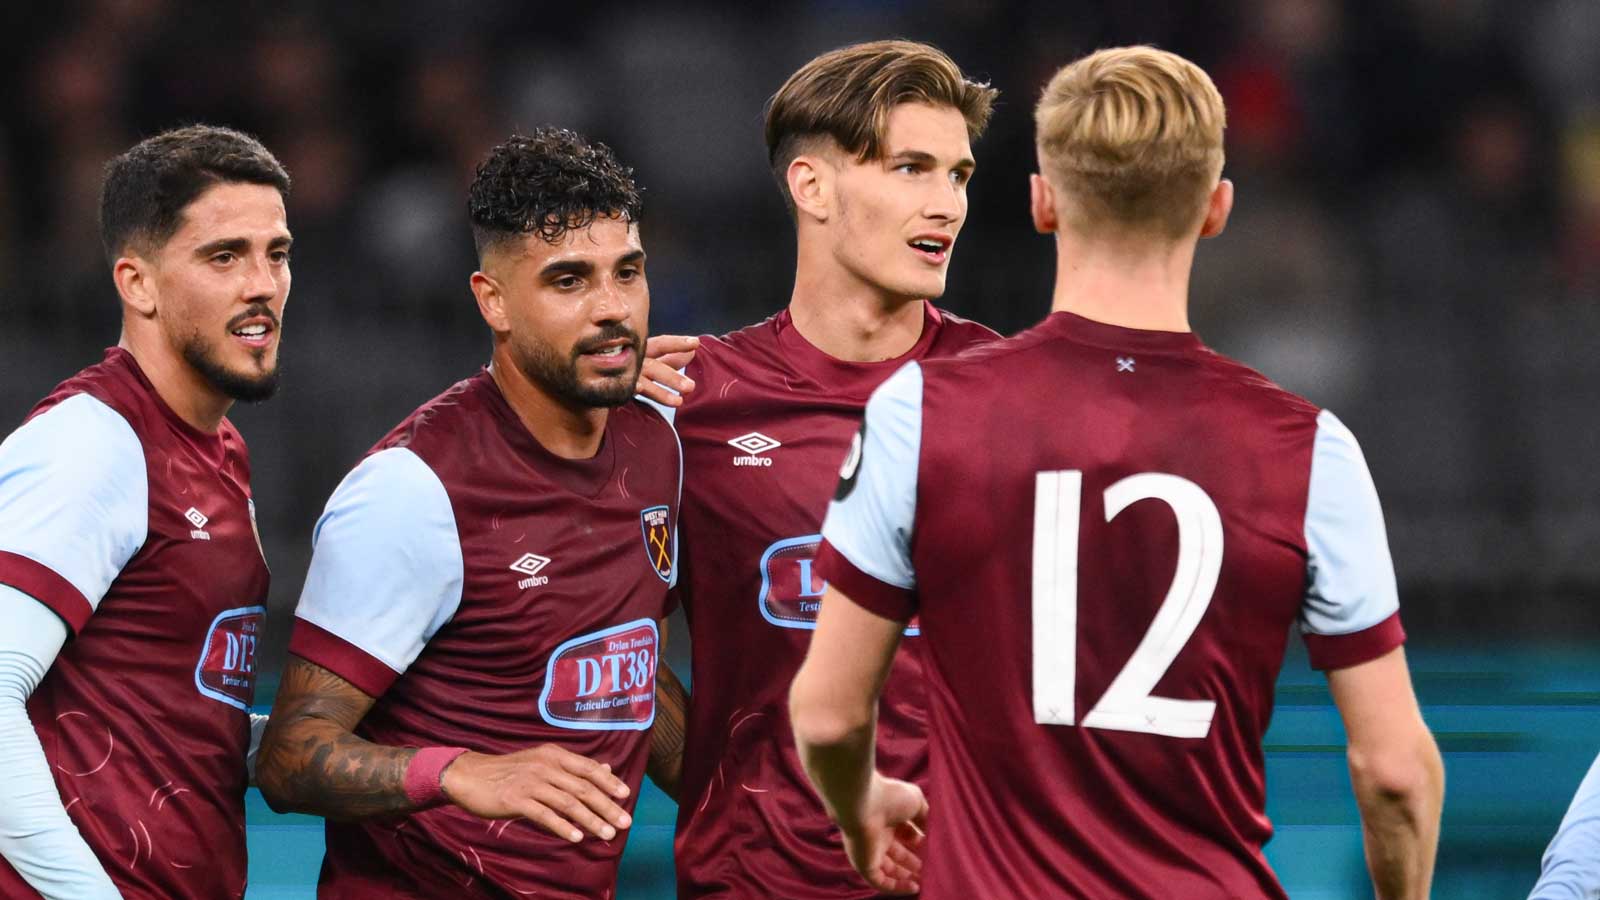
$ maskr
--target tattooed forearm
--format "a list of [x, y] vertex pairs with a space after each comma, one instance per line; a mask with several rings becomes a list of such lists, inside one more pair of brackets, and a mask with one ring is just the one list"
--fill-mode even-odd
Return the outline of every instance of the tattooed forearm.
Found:
[[679, 800], [679, 791], [686, 738], [687, 690], [669, 667], [663, 663], [658, 666], [656, 686], [656, 714], [651, 733], [651, 744], [646, 773], [657, 786], [675, 800]]
[[416, 749], [377, 745], [355, 736], [351, 731], [373, 704], [374, 700], [336, 674], [292, 655], [286, 665], [270, 722], [258, 755], [257, 781], [269, 805], [277, 811], [300, 811], [338, 820], [405, 813], [415, 808], [404, 792], [404, 773]]

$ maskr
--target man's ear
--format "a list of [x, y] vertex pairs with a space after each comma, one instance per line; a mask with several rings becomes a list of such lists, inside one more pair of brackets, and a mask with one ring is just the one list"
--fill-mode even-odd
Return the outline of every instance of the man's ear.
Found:
[[123, 303], [141, 317], [148, 318], [155, 316], [159, 292], [154, 276], [154, 265], [142, 257], [135, 254], [119, 257], [113, 265], [113, 280]]
[[1030, 214], [1037, 233], [1046, 234], [1053, 233], [1059, 230], [1059, 220], [1055, 204], [1055, 193], [1053, 188], [1045, 177], [1037, 172], [1030, 175]]
[[801, 154], [790, 163], [786, 171], [786, 182], [798, 216], [808, 217], [818, 222], [826, 222], [832, 211], [836, 169], [818, 154]]
[[494, 277], [480, 270], [470, 276], [469, 285], [475, 297], [481, 315], [495, 334], [506, 334], [512, 329], [506, 313], [506, 299], [499, 283]]
[[1222, 233], [1230, 215], [1234, 200], [1234, 186], [1230, 179], [1221, 179], [1210, 195], [1200, 234], [1200, 238], [1210, 238]]

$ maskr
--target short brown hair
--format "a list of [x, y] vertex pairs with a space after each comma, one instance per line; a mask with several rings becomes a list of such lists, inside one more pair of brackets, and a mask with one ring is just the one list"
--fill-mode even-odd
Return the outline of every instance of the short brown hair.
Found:
[[1195, 227], [1222, 169], [1225, 110], [1219, 91], [1203, 70], [1182, 57], [1146, 45], [1101, 50], [1061, 68], [1047, 85], [1035, 111], [1037, 149], [1043, 174], [1071, 200], [1071, 208], [1060, 211], [1079, 230], [1091, 230], [1111, 223], [1179, 238]]
[[910, 102], [952, 107], [963, 114], [971, 139], [979, 138], [987, 124], [998, 91], [986, 84], [969, 80], [949, 56], [932, 45], [906, 40], [884, 40], [851, 45], [824, 53], [802, 66], [776, 92], [766, 107], [765, 134], [769, 160], [789, 212], [795, 212], [785, 176], [790, 163], [804, 151], [807, 140], [830, 137], [846, 152], [865, 162], [880, 156], [889, 113], [898, 104]]

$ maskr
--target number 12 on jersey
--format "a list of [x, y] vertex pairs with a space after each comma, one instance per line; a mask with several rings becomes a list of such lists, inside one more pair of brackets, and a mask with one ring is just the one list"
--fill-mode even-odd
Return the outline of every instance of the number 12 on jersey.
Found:
[[1154, 619], [1132, 656], [1079, 724], [1075, 718], [1079, 539], [1082, 498], [1082, 471], [1071, 470], [1036, 473], [1032, 584], [1033, 672], [1033, 704], [1036, 723], [1151, 733], [1182, 738], [1206, 737], [1215, 713], [1215, 702], [1154, 697], [1152, 691], [1197, 628], [1213, 597], [1222, 564], [1223, 534], [1219, 511], [1206, 493], [1191, 481], [1170, 474], [1142, 473], [1119, 480], [1104, 492], [1105, 520], [1109, 523], [1123, 510], [1139, 500], [1158, 499], [1168, 505], [1177, 520], [1179, 546], [1175, 577]]

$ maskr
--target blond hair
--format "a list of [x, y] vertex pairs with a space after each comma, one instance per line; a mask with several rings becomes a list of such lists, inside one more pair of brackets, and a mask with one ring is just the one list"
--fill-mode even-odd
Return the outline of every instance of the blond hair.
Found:
[[1059, 212], [1071, 226], [1090, 232], [1108, 225], [1155, 232], [1176, 240], [1197, 226], [1222, 169], [1225, 111], [1221, 95], [1204, 71], [1181, 56], [1144, 45], [1101, 50], [1063, 67], [1048, 83], [1035, 111], [1037, 149], [1043, 174], [1068, 201]]
[[955, 108], [963, 115], [970, 138], [976, 140], [986, 127], [998, 91], [986, 84], [969, 80], [949, 56], [932, 45], [906, 40], [882, 40], [846, 46], [813, 58], [787, 79], [766, 105], [765, 138], [772, 170], [791, 214], [795, 211], [787, 183], [787, 168], [816, 138], [831, 138], [845, 152], [864, 162], [880, 157], [890, 111], [900, 103], [915, 102]]

